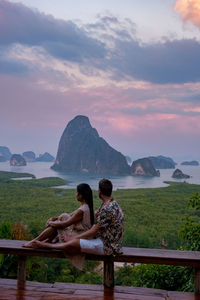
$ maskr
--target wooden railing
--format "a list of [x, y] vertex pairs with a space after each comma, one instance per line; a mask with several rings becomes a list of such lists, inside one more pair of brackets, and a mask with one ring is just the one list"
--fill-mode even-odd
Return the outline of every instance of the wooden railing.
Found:
[[[191, 251], [169, 250], [159, 249], [137, 248], [130, 248], [124, 247], [122, 255], [115, 256], [97, 255], [86, 254], [86, 259], [89, 260], [104, 261], [104, 287], [114, 287], [114, 262], [120, 262], [139, 263], [150, 264], [171, 265], [193, 267], [195, 270], [194, 282], [195, 290], [195, 294], [200, 294], [200, 251]], [[0, 240], [0, 253], [17, 255], [19, 256], [18, 265], [18, 272], [17, 276], [19, 289], [24, 289], [26, 280], [26, 257], [29, 256], [52, 257], [53, 258], [66, 258], [61, 250], [44, 249], [23, 248], [22, 245], [25, 241], [13, 240]]]

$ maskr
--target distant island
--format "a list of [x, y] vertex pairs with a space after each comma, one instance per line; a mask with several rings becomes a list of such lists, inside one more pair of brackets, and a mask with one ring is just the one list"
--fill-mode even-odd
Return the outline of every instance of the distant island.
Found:
[[159, 169], [174, 169], [176, 164], [173, 160], [172, 158], [168, 157], [166, 157], [161, 155], [159, 156], [151, 156], [147, 158], [150, 159], [154, 167], [154, 168]]
[[13, 154], [10, 159], [10, 165], [13, 166], [26, 166], [26, 162], [22, 155], [18, 154]]
[[10, 165], [15, 166], [24, 166], [27, 164], [25, 163], [34, 162], [53, 162], [55, 159], [52, 155], [47, 152], [43, 153], [45, 154], [40, 154], [39, 157], [36, 157], [35, 153], [32, 151], [26, 151], [22, 153], [24, 154], [15, 154], [17, 153], [12, 154], [8, 147], [4, 146], [0, 146], [0, 163], [3, 162], [10, 161]]
[[0, 146], [0, 162], [4, 162], [10, 160], [12, 154], [11, 153], [8, 147], [4, 146]]
[[47, 152], [43, 153], [45, 154], [40, 154], [39, 157], [38, 157], [34, 160], [37, 162], [53, 162], [55, 159], [52, 155]]
[[155, 169], [150, 159], [146, 158], [142, 158], [144, 159], [139, 159], [133, 162], [131, 166], [131, 175], [136, 176], [146, 176], [151, 177], [156, 176], [160, 176], [160, 172]]
[[36, 158], [36, 156], [34, 152], [32, 151], [26, 151], [25, 153], [24, 151], [22, 155], [26, 162], [34, 162]]
[[190, 166], [199, 166], [199, 162], [195, 160], [191, 161], [185, 161], [181, 163], [181, 165]]
[[173, 172], [172, 177], [172, 178], [181, 179], [185, 179], [190, 178], [190, 176], [186, 174], [185, 174], [179, 169], [177, 169]]

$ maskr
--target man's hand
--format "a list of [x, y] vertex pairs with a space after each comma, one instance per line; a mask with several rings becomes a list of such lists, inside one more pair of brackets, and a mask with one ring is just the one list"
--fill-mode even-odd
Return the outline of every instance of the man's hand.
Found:
[[69, 235], [65, 235], [64, 237], [64, 241], [67, 242], [72, 240], [76, 237]]

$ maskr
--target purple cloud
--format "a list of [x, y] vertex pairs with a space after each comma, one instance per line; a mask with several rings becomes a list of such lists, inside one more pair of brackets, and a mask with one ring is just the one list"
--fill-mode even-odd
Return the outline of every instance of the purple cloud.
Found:
[[5, 46], [17, 43], [30, 46], [41, 46], [53, 56], [70, 61], [78, 62], [82, 62], [86, 59], [91, 58], [103, 58], [105, 54], [105, 51], [103, 43], [93, 38], [89, 37], [85, 31], [72, 22], [68, 21], [64, 21], [56, 19], [51, 16], [40, 13], [36, 10], [32, 10], [25, 6], [19, 3], [15, 4], [2, 0], [0, 3], [0, 13], [1, 17], [0, 26], [0, 43]]
[[[44, 14], [20, 4], [13, 3], [4, 0], [0, 0], [0, 42], [2, 47], [11, 47], [16, 44], [31, 47], [36, 46], [44, 49], [46, 53], [62, 61], [66, 61], [78, 63], [82, 73], [92, 76], [91, 68], [102, 70], [111, 74], [112, 79], [118, 81], [129, 78], [161, 84], [195, 82], [200, 81], [200, 42], [194, 39], [172, 40], [166, 40], [151, 44], [141, 44], [135, 37], [136, 25], [129, 20], [122, 21], [116, 17], [110, 16], [99, 17], [96, 24], [89, 24], [86, 26], [78, 27], [74, 22], [56, 19], [52, 16]], [[1, 60], [2, 72], [9, 73], [18, 71], [24, 73], [26, 66], [22, 60], [21, 64], [12, 59], [8, 64], [8, 59], [4, 64]]]

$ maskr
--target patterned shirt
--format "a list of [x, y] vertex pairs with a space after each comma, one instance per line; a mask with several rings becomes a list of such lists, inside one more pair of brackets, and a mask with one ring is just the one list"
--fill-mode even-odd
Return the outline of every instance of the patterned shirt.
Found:
[[117, 202], [113, 199], [110, 199], [107, 204], [103, 203], [97, 212], [96, 224], [99, 226], [100, 230], [97, 235], [97, 237], [101, 239], [103, 241], [105, 254], [109, 255], [114, 254], [114, 255], [121, 252], [122, 244], [123, 240], [124, 224], [124, 217], [121, 209]]

